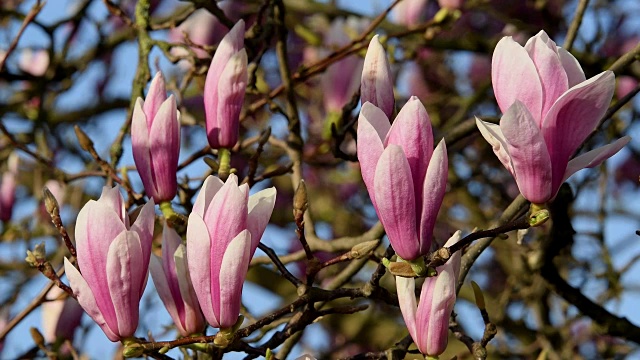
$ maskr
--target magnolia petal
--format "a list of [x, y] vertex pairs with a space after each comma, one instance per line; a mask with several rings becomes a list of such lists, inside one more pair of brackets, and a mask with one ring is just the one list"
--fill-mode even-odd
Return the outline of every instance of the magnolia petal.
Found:
[[276, 195], [276, 187], [272, 187], [260, 191], [255, 194], [250, 196], [248, 202], [248, 208], [247, 229], [250, 230], [252, 243], [250, 256], [252, 257], [257, 247], [269, 221], [275, 205]]
[[124, 200], [122, 195], [120, 192], [120, 188], [117, 184], [115, 187], [110, 187], [104, 186], [100, 197], [98, 201], [101, 205], [101, 206], [105, 206], [113, 211], [121, 220], [124, 224], [127, 229], [129, 228], [129, 218], [126, 212]]
[[[442, 353], [446, 349], [448, 338], [449, 319], [456, 299], [456, 284], [457, 280], [456, 267], [459, 273], [460, 252], [457, 252], [452, 259], [443, 265], [437, 268], [438, 276], [426, 278], [422, 288], [417, 313], [417, 329], [419, 340], [415, 343], [423, 354], [434, 356]], [[460, 238], [460, 234], [459, 230], [447, 243], [457, 242]]]
[[413, 96], [400, 111], [387, 135], [386, 144], [394, 144], [402, 147], [407, 158], [410, 167], [414, 185], [416, 204], [417, 209], [422, 208], [422, 187], [418, 184], [423, 184], [431, 156], [433, 152], [433, 138], [430, 119], [428, 114], [421, 102], [417, 97]]
[[430, 250], [432, 239], [432, 234], [436, 219], [443, 200], [447, 185], [448, 171], [448, 159], [445, 142], [443, 138], [438, 145], [435, 150], [428, 166], [422, 187], [421, 193], [423, 201], [420, 210], [419, 226], [420, 254], [427, 254]]
[[84, 310], [100, 327], [108, 338], [113, 342], [119, 341], [120, 337], [112, 330], [106, 322], [101, 310], [97, 304], [95, 297], [85, 280], [75, 267], [71, 264], [67, 258], [64, 258], [65, 273], [68, 279], [74, 294], [77, 298], [77, 301]]
[[[231, 174], [221, 189], [213, 199], [205, 215], [204, 222], [206, 223], [212, 242], [210, 251], [211, 263], [210, 271], [211, 285], [212, 289], [219, 289], [219, 272], [225, 250], [233, 239], [242, 231], [246, 229], [248, 214], [248, 188], [245, 186], [239, 187], [237, 183], [237, 175]], [[212, 295], [212, 299], [217, 314], [219, 314], [219, 292], [214, 291]]]
[[412, 260], [421, 255], [417, 235], [416, 215], [414, 193], [414, 186], [408, 162], [401, 147], [396, 145], [389, 145], [382, 154], [377, 166], [374, 181], [375, 194], [378, 216], [396, 253], [405, 260]]
[[573, 159], [568, 163], [566, 171], [563, 178], [563, 182], [576, 172], [585, 168], [591, 168], [599, 165], [622, 149], [632, 138], [628, 136], [625, 136], [612, 143], [590, 151]]
[[185, 312], [183, 300], [181, 293], [180, 284], [182, 282], [190, 282], [190, 280], [182, 278], [177, 274], [177, 265], [175, 261], [174, 255], [178, 247], [182, 245], [182, 240], [176, 231], [165, 223], [162, 234], [162, 261], [161, 261], [163, 272], [167, 280], [171, 296], [174, 300], [177, 312], [178, 318], [181, 322], [184, 322]]
[[397, 276], [395, 277], [398, 300], [402, 316], [411, 336], [417, 344], [418, 336], [416, 322], [417, 305], [415, 293], [415, 279]]
[[206, 210], [214, 197], [224, 184], [224, 182], [217, 177], [210, 174], [205, 180], [194, 203], [192, 211], [199, 215], [203, 219], [206, 211]]
[[500, 123], [500, 127], [505, 137], [508, 151], [510, 155], [515, 177], [519, 190], [526, 199], [534, 203], [545, 203], [553, 196], [550, 185], [552, 177], [551, 162], [547, 148], [539, 128], [527, 108], [521, 102], [516, 101], [503, 116]]
[[589, 79], [570, 89], [559, 98], [549, 111], [543, 123], [542, 132], [552, 163], [552, 189], [558, 190], [563, 179], [569, 159], [590, 133], [594, 130], [607, 109], [612, 97], [615, 87], [615, 78], [613, 72], [606, 71]]
[[209, 129], [219, 127], [221, 119], [217, 119], [219, 98], [218, 95], [220, 77], [227, 63], [232, 56], [243, 48], [244, 44], [244, 35], [245, 25], [243, 20], [239, 20], [221, 41], [214, 55], [208, 71], [205, 82], [204, 97], [207, 133], [209, 133]]
[[357, 140], [357, 154], [364, 182], [369, 192], [371, 200], [375, 208], [374, 184], [375, 170], [378, 162], [384, 150], [383, 141], [389, 131], [391, 126], [386, 116], [381, 110], [367, 101], [362, 107], [358, 121]]
[[251, 246], [251, 234], [248, 230], [244, 230], [232, 240], [224, 253], [223, 259], [220, 267], [219, 280], [220, 287], [219, 322], [220, 327], [225, 328], [233, 326], [237, 320], [240, 310], [242, 290], [243, 283], [247, 273], [250, 260]]
[[140, 260], [143, 255], [140, 239], [137, 233], [132, 231], [125, 231], [115, 238], [110, 247], [107, 257], [107, 266], [106, 270], [109, 289], [117, 320], [118, 334], [122, 337], [129, 337], [133, 335], [138, 325], [139, 311], [140, 289], [146, 276], [148, 268], [143, 266]]
[[153, 168], [151, 160], [150, 149], [149, 128], [147, 122], [147, 118], [142, 108], [142, 99], [138, 98], [135, 103], [132, 117], [131, 130], [131, 138], [133, 155], [137, 170], [143, 183], [145, 191], [150, 198], [156, 195], [156, 189], [152, 174]]
[[207, 126], [207, 134], [210, 145], [214, 148], [219, 148], [221, 147], [230, 148], [234, 146], [238, 139], [239, 133], [239, 117], [243, 102], [247, 84], [248, 77], [247, 68], [247, 57], [246, 50], [242, 49], [230, 58], [220, 76], [218, 84], [217, 122], [215, 127]]
[[185, 336], [196, 333], [201, 332], [206, 324], [194, 289], [192, 285], [188, 266], [186, 247], [181, 243], [174, 253], [174, 258], [180, 293], [183, 301], [185, 316], [184, 314], [183, 324], [185, 331]]
[[115, 315], [108, 288], [108, 283], [106, 270], [107, 264], [107, 254], [112, 241], [120, 234], [126, 231], [123, 224], [117, 214], [113, 212], [111, 208], [97, 201], [90, 200], [79, 212], [76, 223], [75, 234], [78, 264], [89, 287], [105, 319], [113, 329], [117, 330]]
[[[503, 113], [517, 100], [522, 101], [536, 119], [540, 119], [541, 117], [543, 99], [542, 86], [538, 73], [527, 51], [510, 37], [505, 37], [498, 42], [495, 49], [492, 60], [492, 80], [494, 92], [499, 106]], [[522, 86], [522, 84], [527, 84], [527, 86]]]
[[177, 308], [177, 302], [180, 299], [175, 299], [172, 295], [171, 289], [167, 280], [167, 278], [163, 269], [162, 261], [157, 255], [152, 255], [149, 266], [150, 273], [157, 292], [171, 318], [181, 334], [183, 334], [184, 330]]
[[212, 300], [214, 291], [218, 293], [219, 289], [212, 289], [211, 284], [211, 260], [210, 256], [211, 250], [211, 239], [206, 225], [201, 217], [193, 211], [189, 217], [186, 236], [187, 240], [187, 249], [188, 267], [192, 284], [204, 315], [209, 324], [215, 327], [220, 327], [214, 310], [214, 306]]
[[441, 354], [446, 348], [448, 340], [448, 329], [449, 319], [455, 303], [455, 282], [450, 273], [443, 272], [435, 276], [426, 279], [423, 285], [417, 312], [417, 325], [419, 337], [416, 344], [423, 354], [433, 356]]
[[386, 52], [379, 41], [379, 36], [375, 35], [371, 40], [365, 57], [361, 81], [361, 103], [370, 102], [381, 109], [388, 117], [392, 116], [394, 109], [394, 105], [393, 82], [391, 76], [390, 66], [388, 61]]
[[[155, 205], [153, 199], [145, 204], [139, 213], [137, 219], [131, 227], [131, 231], [135, 232], [138, 234], [141, 246], [142, 257], [138, 259], [142, 261], [142, 266], [147, 270], [150, 259], [153, 237], [155, 218]], [[148, 275], [146, 270], [139, 275], [142, 277], [142, 284], [139, 290], [139, 297], [141, 297], [145, 287]]]
[[511, 157], [508, 152], [508, 149], [505, 138], [499, 125], [483, 121], [476, 117], [476, 124], [480, 132], [487, 142], [491, 145], [494, 152], [499, 160], [510, 173], [515, 176]]
[[147, 118], [147, 128], [150, 129], [162, 103], [167, 99], [164, 77], [159, 70], [154, 77], [150, 85], [149, 90], [144, 102], [144, 106], [143, 110]]
[[566, 73], [568, 81], [568, 86], [570, 88], [586, 80], [586, 78], [583, 70], [577, 59], [568, 51], [561, 47], [557, 47], [558, 55]]
[[156, 191], [154, 198], [155, 202], [169, 201], [176, 195], [177, 189], [177, 181], [176, 177], [180, 146], [180, 125], [177, 118], [178, 114], [175, 98], [172, 94], [159, 108], [156, 116], [150, 129], [149, 141], [153, 181]]
[[[525, 47], [537, 70], [542, 87], [542, 109], [541, 116], [533, 113], [534, 119], [537, 120], [537, 126], [540, 127], [542, 119], [554, 103], [563, 93], [569, 89], [567, 75], [557, 51], [557, 45], [547, 35], [544, 31], [540, 31], [537, 35], [529, 39]], [[519, 82], [517, 86], [522, 86], [523, 82]]]

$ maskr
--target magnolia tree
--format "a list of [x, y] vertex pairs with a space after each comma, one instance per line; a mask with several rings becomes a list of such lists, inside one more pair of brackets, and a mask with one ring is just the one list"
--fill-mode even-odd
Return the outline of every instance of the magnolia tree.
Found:
[[24, 2], [17, 0], [3, 3], [2, 24], [0, 135], [2, 242], [0, 246], [0, 336], [5, 358], [104, 358], [108, 356], [203, 359], [224, 357], [309, 358], [397, 359], [421, 357], [447, 359], [535, 358], [539, 359], [620, 358], [640, 351], [640, 325], [638, 292], [637, 189], [640, 166], [637, 106], [640, 72], [640, 8], [632, 1], [466, 1], [320, 2], [296, 0], [234, 1], [116, 1]]

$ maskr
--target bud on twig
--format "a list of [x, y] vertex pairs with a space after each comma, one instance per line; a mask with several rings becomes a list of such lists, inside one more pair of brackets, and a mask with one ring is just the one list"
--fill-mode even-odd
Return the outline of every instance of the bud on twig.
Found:
[[46, 186], [45, 188], [44, 186], [43, 191], [44, 204], [48, 214], [53, 218], [59, 216], [59, 205], [56, 198], [55, 197]]
[[27, 249], [27, 256], [25, 260], [29, 265], [33, 267], [37, 267], [46, 260], [46, 254], [45, 243], [41, 242], [35, 246], [33, 251]]
[[90, 152], [94, 149], [94, 145], [92, 141], [84, 131], [77, 125], [75, 125], [74, 128], [77, 137], [80, 145], [82, 149], [88, 152]]
[[379, 243], [379, 240], [372, 240], [370, 241], [363, 242], [354, 246], [351, 250], [349, 254], [351, 259], [359, 259], [367, 255], [378, 247]]
[[308, 208], [308, 198], [306, 186], [304, 180], [301, 180], [296, 190], [293, 201], [293, 214], [297, 223], [302, 218], [305, 212]]

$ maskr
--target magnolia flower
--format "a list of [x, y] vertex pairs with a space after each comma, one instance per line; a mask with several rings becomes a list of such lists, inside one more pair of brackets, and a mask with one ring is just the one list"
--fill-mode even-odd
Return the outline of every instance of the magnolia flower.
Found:
[[[323, 93], [323, 103], [326, 111], [331, 112], [340, 113], [344, 105], [347, 104], [360, 84], [357, 74], [362, 73], [363, 59], [355, 55], [352, 55], [338, 61], [328, 68], [321, 80], [321, 86]], [[354, 17], [350, 17], [346, 19], [339, 18], [334, 21], [325, 37], [325, 44], [329, 47], [341, 47], [348, 44], [351, 40], [347, 33], [349, 30], [356, 31], [363, 27], [365, 23]]]
[[194, 204], [192, 212], [189, 217], [187, 232], [187, 250], [188, 266], [195, 292], [207, 322], [212, 326], [218, 328], [229, 328], [236, 323], [240, 311], [242, 287], [248, 268], [250, 260], [256, 249], [274, 208], [276, 193], [275, 188], [268, 188], [249, 197], [249, 187], [245, 184], [238, 186], [237, 176], [232, 173], [224, 184], [219, 178], [212, 176], [207, 177]]
[[180, 115], [173, 94], [167, 98], [163, 76], [159, 71], [152, 81], [145, 102], [140, 97], [136, 101], [133, 114], [131, 129], [131, 137], [134, 160], [147, 194], [151, 198], [157, 203], [169, 201], [177, 194], [177, 180], [176, 176], [180, 149]]
[[445, 193], [448, 173], [448, 161], [444, 140], [433, 150], [433, 138], [429, 116], [421, 102], [414, 95], [401, 110], [391, 126], [383, 111], [368, 102], [363, 105], [359, 116], [357, 133], [358, 137], [357, 154], [360, 164], [363, 178], [379, 218], [396, 253], [405, 260], [412, 260], [429, 252], [431, 244], [434, 224]]
[[239, 21], [221, 41], [215, 53], [209, 68], [205, 82], [204, 97], [207, 139], [212, 148], [232, 148], [238, 140], [239, 124], [239, 116], [244, 98], [248, 78], [247, 67], [247, 56], [244, 46], [244, 33], [245, 27], [243, 19]]
[[2, 176], [0, 183], [0, 221], [5, 222], [9, 221], [11, 218], [15, 201], [16, 180], [18, 175], [18, 165], [19, 159], [16, 153], [12, 153], [7, 160], [8, 165], [8, 169]]
[[186, 336], [197, 333], [202, 332], [206, 324], [192, 285], [187, 265], [186, 248], [177, 232], [165, 224], [163, 229], [162, 244], [162, 258], [155, 255], [151, 256], [150, 272], [158, 293], [181, 335]]
[[155, 214], [153, 200], [143, 206], [134, 224], [130, 225], [119, 187], [112, 188], [104, 187], [99, 201], [90, 200], [79, 212], [76, 224], [75, 235], [78, 266], [82, 274], [65, 258], [65, 270], [72, 289], [83, 309], [102, 329], [108, 338], [114, 342], [132, 336], [137, 328], [139, 316], [139, 302], [145, 288], [151, 252]]
[[403, 0], [395, 6], [393, 13], [393, 17], [396, 22], [404, 25], [410, 27], [414, 27], [420, 23], [425, 11], [426, 7], [428, 4], [428, 0]]
[[392, 117], [394, 110], [394, 104], [393, 81], [391, 77], [391, 71], [386, 52], [379, 41], [378, 35], [375, 35], [370, 42], [365, 58], [364, 63], [361, 80], [361, 103], [369, 102], [381, 109], [385, 113], [387, 117]]
[[[443, 265], [437, 268], [437, 275], [426, 278], [422, 286], [419, 304], [417, 304], [415, 293], [415, 278], [396, 277], [397, 294], [401, 312], [410, 334], [421, 353], [431, 356], [437, 356], [444, 352], [447, 346], [448, 338], [449, 319], [456, 300], [456, 283], [459, 275], [461, 256], [459, 250]], [[458, 242], [462, 233], [458, 231], [446, 242], [445, 247], [449, 247]]]
[[49, 52], [44, 49], [39, 49], [35, 50], [30, 48], [27, 48], [22, 51], [19, 61], [18, 66], [23, 72], [28, 73], [34, 76], [40, 76], [44, 75], [49, 66], [50, 61], [49, 58]]
[[498, 158], [514, 177], [523, 196], [533, 203], [542, 204], [554, 198], [563, 182], [580, 169], [596, 166], [620, 150], [630, 139], [627, 135], [613, 143], [586, 153], [570, 160], [574, 153], [596, 127], [606, 111], [612, 97], [615, 85], [614, 74], [610, 71], [603, 72], [587, 80], [578, 62], [570, 53], [556, 45], [542, 30], [522, 47], [509, 37], [503, 38], [495, 48], [492, 63], [492, 78], [495, 95], [499, 106], [503, 113], [499, 126], [476, 119], [477, 126], [484, 137], [491, 145]]
[[42, 319], [43, 335], [47, 343], [55, 343], [58, 339], [73, 340], [75, 330], [80, 325], [83, 312], [82, 307], [73, 298], [69, 297], [58, 299], [65, 292], [57, 287], [53, 287], [47, 294], [47, 301], [42, 304]]

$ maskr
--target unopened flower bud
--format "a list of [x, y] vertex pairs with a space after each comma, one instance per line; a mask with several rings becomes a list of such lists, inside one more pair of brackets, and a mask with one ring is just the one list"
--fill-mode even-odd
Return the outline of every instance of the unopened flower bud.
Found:
[[350, 254], [351, 259], [358, 259], [363, 257], [369, 254], [369, 253], [377, 248], [379, 244], [379, 240], [374, 240], [370, 241], [367, 241], [356, 245], [351, 249]]
[[36, 245], [33, 251], [29, 250], [27, 250], [27, 255], [26, 259], [25, 259], [28, 264], [34, 267], [35, 267], [40, 263], [46, 259], [46, 253], [45, 244], [46, 243], [42, 242], [41, 243]]
[[51, 216], [59, 215], [59, 206], [56, 198], [55, 197], [47, 187], [44, 187], [43, 190], [44, 203], [47, 211]]
[[37, 346], [41, 348], [45, 346], [45, 341], [43, 336], [37, 328], [33, 327], [30, 328], [30, 333], [32, 338]]
[[82, 149], [88, 152], [92, 149], [93, 149], [94, 145], [92, 141], [88, 136], [78, 125], [74, 125], [74, 130], [77, 138]]
[[123, 350], [123, 357], [127, 358], [140, 357], [144, 354], [144, 348], [141, 344], [135, 343], [131, 343], [133, 344], [126, 345]]
[[308, 198], [306, 186], [304, 180], [301, 180], [296, 190], [293, 201], [293, 210], [294, 218], [297, 219], [301, 218], [304, 214], [308, 207]]

